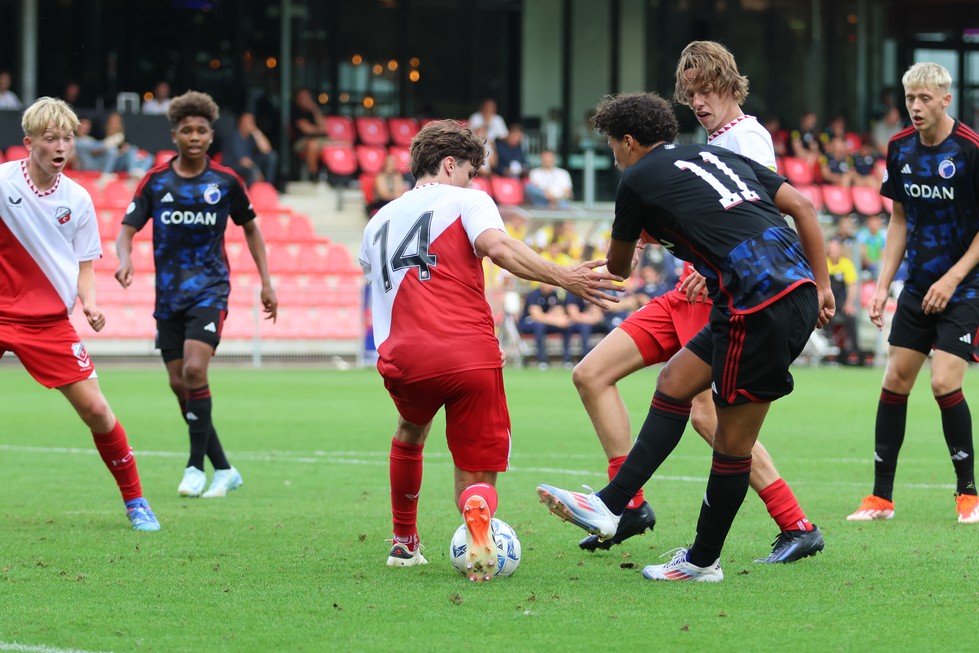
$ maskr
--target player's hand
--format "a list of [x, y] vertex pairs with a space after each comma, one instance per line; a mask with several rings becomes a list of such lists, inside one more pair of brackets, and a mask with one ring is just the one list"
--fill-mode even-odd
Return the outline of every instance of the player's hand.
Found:
[[120, 264], [119, 268], [115, 271], [114, 276], [123, 288], [127, 288], [130, 286], [133, 280], [134, 272], [133, 266], [131, 260], [125, 264]]
[[884, 324], [884, 310], [888, 296], [888, 292], [887, 288], [882, 288], [878, 285], [868, 305], [868, 314], [872, 323], [881, 331]]
[[585, 262], [568, 270], [568, 280], [561, 286], [570, 292], [603, 309], [607, 310], [620, 301], [618, 297], [603, 291], [621, 291], [623, 278], [606, 271], [600, 271], [596, 269], [606, 265], [608, 259], [599, 259]]
[[277, 296], [273, 288], [269, 286], [263, 286], [261, 293], [261, 299], [263, 306], [263, 312], [267, 314], [265, 319], [271, 319], [275, 324], [277, 317], [277, 311], [278, 303]]
[[694, 271], [680, 283], [680, 291], [685, 292], [688, 302], [695, 304], [699, 302], [706, 303], [708, 297], [705, 277]]
[[504, 367], [506, 365], [507, 357], [506, 350], [501, 347], [499, 348], [501, 359], [501, 363]]
[[102, 311], [95, 306], [87, 307], [83, 306], [83, 311], [89, 324], [94, 331], [99, 332], [104, 328], [106, 321], [105, 317]]
[[827, 287], [819, 289], [818, 293], [819, 299], [819, 310], [817, 318], [817, 328], [822, 328], [831, 321], [836, 311], [835, 302], [835, 298], [831, 289]]
[[922, 302], [922, 308], [925, 315], [940, 313], [944, 311], [957, 286], [955, 282], [950, 279], [946, 275], [941, 278], [932, 285], [927, 292]]

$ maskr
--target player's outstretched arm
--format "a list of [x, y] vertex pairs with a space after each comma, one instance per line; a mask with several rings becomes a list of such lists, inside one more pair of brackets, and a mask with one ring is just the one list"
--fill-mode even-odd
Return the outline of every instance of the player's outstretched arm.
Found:
[[901, 203], [895, 201], [893, 207], [887, 230], [887, 236], [883, 252], [881, 256], [877, 282], [874, 294], [868, 307], [868, 313], [872, 323], [881, 330], [884, 323], [884, 310], [889, 293], [890, 286], [904, 257], [907, 245], [907, 220]]
[[622, 278], [607, 272], [600, 272], [595, 269], [605, 265], [605, 260], [589, 261], [570, 268], [561, 266], [542, 258], [523, 242], [513, 238], [499, 229], [487, 229], [477, 237], [474, 244], [477, 254], [488, 257], [498, 266], [525, 280], [538, 281], [561, 287], [606, 310], [618, 302], [618, 298], [605, 292], [619, 290]]
[[127, 288], [133, 282], [134, 270], [131, 258], [133, 238], [136, 232], [135, 228], [131, 226], [123, 224], [117, 237], [116, 244], [117, 256], [119, 260], [119, 266], [115, 272], [114, 276], [123, 288]]
[[818, 216], [810, 200], [790, 185], [786, 183], [781, 185], [774, 198], [777, 209], [792, 216], [805, 254], [813, 272], [819, 295], [820, 308], [816, 326], [822, 327], [829, 323], [835, 313], [835, 299], [830, 285], [824, 235], [818, 221]]

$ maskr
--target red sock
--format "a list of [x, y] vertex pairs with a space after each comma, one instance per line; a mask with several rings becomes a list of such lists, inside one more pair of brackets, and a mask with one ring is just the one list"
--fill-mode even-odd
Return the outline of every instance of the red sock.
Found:
[[[626, 459], [626, 456], [620, 456], [609, 459], [608, 468], [608, 477], [610, 481], [614, 478]], [[633, 509], [637, 508], [645, 501], [643, 488], [640, 488], [627, 505], [625, 509]]]
[[423, 444], [411, 444], [392, 439], [389, 461], [392, 511], [394, 536], [401, 541], [408, 541], [410, 537], [417, 541], [417, 506], [422, 480], [423, 458]]
[[471, 496], [477, 495], [481, 496], [487, 503], [491, 516], [495, 515], [498, 505], [498, 495], [494, 487], [486, 483], [478, 483], [467, 487], [461, 493], [459, 500], [459, 509], [462, 513], [466, 502]]
[[92, 433], [95, 444], [106, 466], [114, 477], [125, 501], [142, 497], [141, 485], [135, 459], [124, 429], [118, 419], [111, 431], [102, 434]]
[[780, 478], [759, 492], [759, 497], [763, 500], [770, 515], [776, 522], [781, 531], [796, 530], [810, 531], [813, 527], [805, 515], [789, 486]]

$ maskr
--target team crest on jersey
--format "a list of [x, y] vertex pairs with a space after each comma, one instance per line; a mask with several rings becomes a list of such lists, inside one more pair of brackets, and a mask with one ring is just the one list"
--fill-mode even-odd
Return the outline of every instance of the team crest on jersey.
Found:
[[75, 357], [80, 369], [90, 369], [92, 365], [88, 354], [82, 342], [77, 342], [72, 344], [72, 352]]
[[883, 173], [882, 182], [882, 183], [886, 183], [889, 177], [887, 169], [885, 168]]
[[956, 171], [955, 165], [953, 159], [946, 159], [941, 161], [938, 168], [939, 175], [944, 179], [949, 179], [953, 177]]
[[215, 205], [221, 200], [222, 194], [218, 184], [210, 184], [205, 190], [203, 196], [204, 201], [211, 205]]
[[55, 216], [59, 224], [63, 225], [70, 221], [71, 217], [71, 212], [70, 208], [64, 207], [60, 207], [56, 210], [56, 214]]

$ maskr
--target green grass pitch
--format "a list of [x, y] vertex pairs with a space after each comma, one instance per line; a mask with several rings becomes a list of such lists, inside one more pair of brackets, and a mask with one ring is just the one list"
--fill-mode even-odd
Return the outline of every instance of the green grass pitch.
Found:
[[[895, 520], [879, 523], [847, 523], [844, 518], [872, 488], [873, 427], [882, 369], [796, 368], [796, 392], [773, 405], [761, 437], [812, 521], [826, 534], [826, 552], [790, 566], [764, 566], [751, 561], [767, 554], [777, 531], [759, 499], [750, 492], [723, 551], [723, 584], [656, 584], [640, 578], [640, 568], [692, 539], [709, 464], [709, 449], [691, 430], [646, 489], [659, 520], [654, 532], [597, 555], [577, 549], [584, 532], [550, 515], [533, 492], [541, 481], [568, 488], [605, 485], [605, 460], [566, 371], [506, 370], [513, 426], [512, 470], [500, 476], [500, 517], [512, 525], [521, 538], [524, 559], [513, 577], [472, 585], [448, 562], [448, 542], [461, 520], [452, 502], [452, 468], [438, 419], [427, 446], [418, 526], [430, 565], [392, 570], [384, 565], [390, 536], [387, 457], [396, 414], [375, 370], [248, 369], [217, 362], [211, 372], [216, 428], [246, 484], [223, 500], [181, 500], [175, 493], [186, 462], [187, 436], [161, 366], [100, 366], [100, 383], [136, 448], [144, 489], [164, 528], [158, 533], [131, 532], [116, 488], [95, 451], [91, 438], [59, 392], [41, 389], [14, 360], [0, 363], [2, 494], [0, 501], [0, 651], [410, 651], [766, 651], [966, 651], [979, 610], [979, 526], [956, 524], [952, 470], [925, 371], [909, 404], [908, 432], [898, 471]], [[645, 415], [656, 377], [650, 369], [620, 384], [636, 430]], [[966, 394], [977, 408], [975, 370], [966, 379]]]

